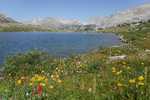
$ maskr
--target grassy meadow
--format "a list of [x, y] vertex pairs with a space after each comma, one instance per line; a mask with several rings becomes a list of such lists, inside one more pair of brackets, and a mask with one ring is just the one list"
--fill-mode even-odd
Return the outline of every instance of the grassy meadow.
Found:
[[[103, 30], [97, 30], [100, 32], [113, 32], [118, 34], [116, 35], [123, 36], [125, 44], [117, 47], [105, 48], [100, 50], [81, 55], [73, 56], [66, 58], [53, 58], [48, 54], [44, 52], [38, 51], [31, 51], [26, 53], [8, 57], [3, 65], [4, 69], [0, 83], [0, 100], [150, 100], [150, 50], [150, 23], [140, 23], [142, 24], [133, 27], [126, 25], [115, 28], [111, 28]], [[111, 59], [111, 57], [118, 56], [122, 55], [126, 55], [125, 59]]]

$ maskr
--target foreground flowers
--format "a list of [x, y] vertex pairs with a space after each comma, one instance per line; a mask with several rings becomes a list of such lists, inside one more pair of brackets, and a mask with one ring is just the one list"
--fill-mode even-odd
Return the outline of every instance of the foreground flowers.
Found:
[[139, 87], [140, 86], [144, 86], [144, 83], [142, 82], [138, 82]]
[[132, 84], [136, 83], [136, 80], [135, 79], [131, 79], [130, 78], [129, 83]]
[[139, 76], [138, 79], [139, 82], [138, 83], [139, 86], [144, 86], [144, 78], [145, 80], [144, 76]]
[[139, 76], [138, 79], [139, 81], [143, 81], [144, 79], [144, 77], [143, 76]]
[[41, 96], [42, 95], [43, 87], [41, 83], [39, 83], [37, 87], [37, 91], [39, 96]]
[[118, 87], [123, 87], [125, 85], [119, 82], [117, 84]]
[[20, 79], [16, 81], [17, 85], [20, 85], [22, 82], [22, 80]]
[[[138, 94], [138, 98], [140, 98], [140, 100], [146, 100], [145, 94], [147, 87], [147, 76], [145, 73], [144, 66], [149, 62], [145, 63], [141, 68], [141, 63], [135, 62], [134, 63], [127, 60], [125, 60], [110, 62], [107, 63], [107, 58], [101, 59], [96, 58], [99, 56], [98, 54], [95, 58], [95, 55], [93, 60], [91, 57], [75, 58], [71, 58], [68, 60], [54, 61], [56, 62], [51, 63], [51, 60], [45, 64], [36, 66], [34, 67], [38, 69], [32, 70], [30, 74], [21, 74], [23, 73], [17, 74], [20, 76], [13, 77], [12, 81], [13, 82], [17, 84], [15, 84], [15, 89], [12, 89], [13, 84], [10, 84], [3, 93], [5, 94], [9, 94], [14, 95], [23, 98], [25, 97], [30, 100], [33, 98], [33, 100], [37, 100], [41, 99], [46, 100], [48, 99], [53, 100], [57, 99], [59, 100], [63, 99], [64, 100], [70, 100], [72, 99], [77, 100], [80, 96], [82, 100], [94, 100], [94, 99], [96, 95], [98, 100], [108, 99], [121, 100], [127, 99], [127, 98], [132, 100], [133, 96], [137, 96], [137, 92]], [[11, 76], [9, 74], [9, 78], [13, 76], [13, 74], [11, 74]], [[0, 87], [0, 91], [1, 93], [1, 89]], [[3, 86], [0, 85], [2, 88]], [[15, 82], [13, 80], [14, 78]], [[27, 65], [26, 68], [28, 67]], [[113, 97], [111, 98], [108, 97]]]
[[42, 82], [47, 83], [48, 81], [48, 79], [44, 76], [36, 74], [36, 75], [33, 76], [30, 81], [33, 83], [36, 82]]

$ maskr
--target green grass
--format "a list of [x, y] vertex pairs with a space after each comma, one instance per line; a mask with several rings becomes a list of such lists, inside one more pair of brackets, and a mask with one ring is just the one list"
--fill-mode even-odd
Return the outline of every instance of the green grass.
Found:
[[[6, 61], [5, 68], [4, 72], [5, 80], [0, 82], [1, 87], [0, 89], [0, 93], [2, 93], [2, 97], [13, 98], [16, 100], [20, 100], [20, 99], [24, 100], [26, 98], [31, 99], [31, 98], [36, 100], [42, 98], [54, 100], [61, 100], [59, 99], [68, 100], [123, 100], [121, 99], [135, 100], [136, 97], [139, 100], [148, 100], [150, 92], [148, 86], [150, 80], [147, 78], [149, 69], [150, 61], [148, 60], [150, 57], [146, 59], [139, 58], [139, 56], [135, 55], [138, 52], [130, 53], [126, 50], [118, 48], [112, 48], [112, 52], [116, 55], [124, 54], [128, 54], [128, 58], [124, 60], [109, 62], [108, 58], [109, 54], [109, 49], [105, 49], [100, 51], [80, 56], [77, 56], [66, 59], [54, 59], [49, 56], [45, 53], [34, 51], [24, 54], [20, 54], [13, 57], [9, 57]], [[37, 92], [33, 95], [32, 94], [33, 90], [37, 91], [36, 89], [38, 83], [34, 83], [30, 87], [30, 80], [37, 74], [45, 77], [48, 79], [48, 83], [44, 83], [43, 89], [42, 96], [38, 96]], [[130, 84], [128, 80], [136, 78], [136, 83]], [[142, 81], [138, 81], [138, 77], [142, 75], [145, 79]], [[112, 72], [112, 68], [116, 68], [116, 72]], [[16, 84], [18, 80], [22, 80], [20, 84]], [[29, 96], [25, 96], [26, 92], [29, 93]], [[141, 82], [145, 85], [137, 85]], [[26, 77], [26, 79], [22, 79], [22, 77]], [[53, 89], [48, 87], [53, 86]], [[118, 86], [119, 83], [122, 86]]]
[[149, 46], [150, 40], [150, 22], [144, 22], [138, 25], [132, 26], [132, 27], [129, 25], [120, 26], [116, 27], [108, 28], [109, 29], [98, 30], [98, 32], [113, 32], [117, 34], [118, 35], [122, 35], [127, 41], [128, 42], [132, 44], [133, 45], [134, 45], [139, 48], [146, 49], [150, 49], [150, 44]]
[[27, 25], [16, 23], [8, 23], [10, 24], [6, 24], [0, 25], [0, 32], [31, 32], [35, 31], [44, 32], [53, 32], [57, 30], [52, 29], [54, 30], [50, 29], [48, 29], [42, 28], [38, 26], [31, 25]]

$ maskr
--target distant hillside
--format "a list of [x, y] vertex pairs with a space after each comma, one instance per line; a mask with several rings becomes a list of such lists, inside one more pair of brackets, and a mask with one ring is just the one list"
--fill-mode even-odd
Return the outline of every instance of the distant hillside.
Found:
[[127, 40], [129, 44], [133, 44], [137, 47], [139, 47], [145, 49], [150, 49], [150, 44], [149, 46], [150, 40], [150, 21], [145, 21], [147, 22], [142, 22], [138, 23], [140, 22], [129, 24], [125, 24], [114, 27], [102, 29], [97, 30], [97, 32], [112, 32], [118, 34], [123, 42], [127, 42]]
[[141, 22], [142, 20], [142, 22], [150, 20], [150, 4], [146, 4], [132, 8], [130, 8], [124, 11], [117, 12], [117, 13], [110, 16], [102, 17], [94, 17], [89, 20], [89, 24], [95, 24], [100, 28], [104, 28], [111, 27], [124, 24], [127, 23]]
[[20, 22], [16, 21], [15, 20], [11, 18], [6, 16], [7, 15], [1, 14], [0, 15], [0, 32], [16, 32], [20, 31], [18, 32], [22, 31], [20, 32], [29, 31], [53, 31], [46, 28], [41, 28], [40, 26], [36, 25], [27, 25]]

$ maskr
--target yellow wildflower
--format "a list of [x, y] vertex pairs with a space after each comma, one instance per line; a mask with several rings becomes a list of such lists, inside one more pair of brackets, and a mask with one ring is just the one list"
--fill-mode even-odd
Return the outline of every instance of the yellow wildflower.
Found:
[[122, 83], [118, 82], [117, 85], [118, 87], [122, 87], [124, 85]]
[[143, 61], [141, 64], [144, 65]]
[[116, 72], [116, 68], [114, 67], [112, 67], [112, 72], [115, 73]]
[[122, 64], [126, 65], [127, 63], [126, 62], [122, 62]]
[[139, 81], [143, 81], [144, 79], [144, 77], [143, 76], [139, 76], [138, 79]]
[[37, 82], [43, 81], [47, 81], [45, 79], [47, 78], [45, 76], [41, 76], [36, 74], [37, 75], [35, 75], [29, 80], [32, 82], [39, 81]]
[[32, 82], [28, 84], [31, 86], [34, 84]]
[[62, 83], [62, 79], [61, 81], [59, 78], [58, 83]]
[[138, 82], [138, 85], [143, 86], [145, 84], [142, 82]]
[[59, 78], [59, 75], [57, 73], [56, 78]]
[[21, 79], [17, 80], [17, 84], [19, 85], [23, 82], [20, 80]]
[[121, 70], [117, 72], [116, 75], [120, 75], [122, 72], [122, 70]]
[[131, 84], [133, 84], [137, 81], [134, 79], [130, 79], [129, 82]]
[[52, 85], [50, 85], [49, 88], [52, 89], [55, 87]]
[[35, 81], [35, 77], [32, 77], [30, 81], [34, 82]]
[[37, 77], [37, 81], [41, 81], [45, 79], [43, 78], [45, 77], [39, 76]]
[[46, 86], [46, 84], [44, 83], [39, 83], [43, 86]]

